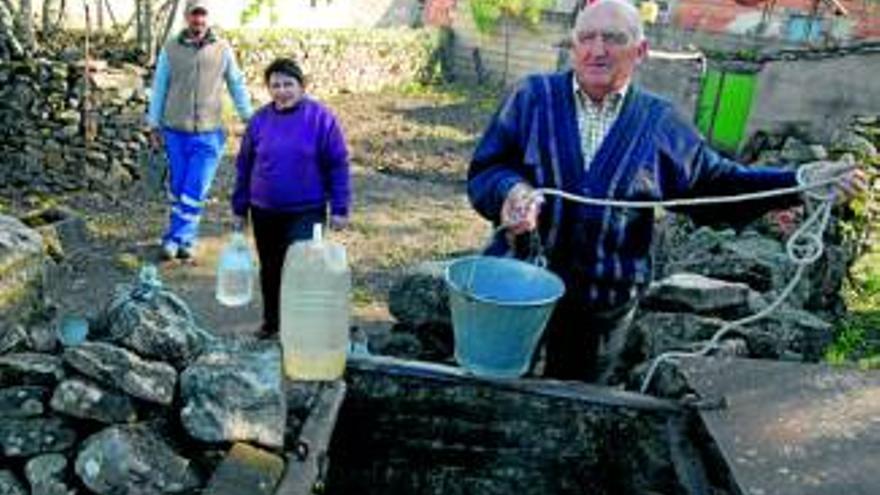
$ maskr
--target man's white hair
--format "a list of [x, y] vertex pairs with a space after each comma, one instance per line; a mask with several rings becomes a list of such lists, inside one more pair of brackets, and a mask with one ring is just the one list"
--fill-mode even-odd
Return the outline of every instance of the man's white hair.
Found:
[[573, 30], [573, 36], [576, 36], [579, 28], [598, 8], [605, 8], [612, 7], [624, 16], [627, 22], [627, 30], [629, 35], [637, 42], [644, 40], [644, 32], [642, 20], [638, 9], [630, 2], [626, 0], [599, 0], [586, 6], [578, 13]]

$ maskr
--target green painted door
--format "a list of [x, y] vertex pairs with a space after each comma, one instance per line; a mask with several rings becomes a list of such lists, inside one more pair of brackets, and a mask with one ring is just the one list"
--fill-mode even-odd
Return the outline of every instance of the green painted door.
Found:
[[712, 68], [706, 72], [703, 80], [697, 112], [697, 126], [712, 145], [724, 151], [737, 152], [744, 137], [756, 87], [757, 78], [755, 73], [726, 72], [722, 69]]

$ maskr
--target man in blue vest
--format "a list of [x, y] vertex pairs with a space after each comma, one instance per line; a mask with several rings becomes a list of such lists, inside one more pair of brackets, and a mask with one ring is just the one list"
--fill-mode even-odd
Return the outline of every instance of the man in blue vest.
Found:
[[[548, 256], [549, 267], [566, 283], [566, 295], [558, 302], [545, 333], [545, 377], [607, 382], [614, 378], [639, 296], [651, 281], [650, 251], [654, 218], [653, 210], [581, 205], [555, 197], [537, 198], [533, 188], [554, 188], [582, 196], [644, 201], [731, 194], [796, 186], [796, 172], [775, 168], [746, 167], [718, 155], [668, 101], [643, 90], [632, 82], [632, 75], [648, 53], [638, 10], [624, 0], [599, 0], [588, 5], [578, 14], [572, 36], [572, 70], [562, 73], [534, 75], [522, 80], [500, 107], [477, 146], [468, 173], [468, 195], [479, 214], [507, 230], [498, 236], [487, 254], [523, 256], [528, 244], [522, 239], [536, 232]], [[726, 219], [745, 223], [771, 208], [791, 205], [800, 199], [794, 195], [777, 199], [739, 204], [735, 207], [691, 209], [686, 212], [702, 220]], [[843, 193], [848, 196], [865, 188], [862, 171], [849, 171]], [[830, 162], [819, 167], [820, 175], [830, 176], [842, 170], [840, 164]]]
[[162, 238], [162, 259], [192, 259], [198, 232], [198, 227], [213, 179], [224, 149], [225, 137], [222, 125], [222, 85], [226, 83], [240, 118], [246, 121], [253, 112], [243, 76], [237, 65], [230, 45], [215, 34], [207, 25], [208, 8], [205, 0], [187, 0], [185, 8], [186, 28], [166, 43], [159, 55], [155, 72], [148, 115], [153, 145], [158, 148], [164, 143], [170, 170], [169, 184], [171, 207], [170, 222]]

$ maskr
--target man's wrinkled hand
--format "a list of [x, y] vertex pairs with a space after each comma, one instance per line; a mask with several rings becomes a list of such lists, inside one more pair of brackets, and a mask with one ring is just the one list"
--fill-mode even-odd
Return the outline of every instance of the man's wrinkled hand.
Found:
[[154, 150], [160, 150], [163, 146], [163, 139], [162, 134], [160, 129], [156, 128], [151, 128], [149, 132], [149, 137], [150, 143]]
[[863, 169], [856, 163], [851, 155], [847, 154], [838, 161], [818, 161], [805, 164], [798, 170], [798, 180], [801, 185], [807, 185], [816, 184], [815, 194], [824, 197], [834, 195], [839, 203], [846, 203], [867, 190], [867, 177]]
[[503, 204], [501, 214], [501, 221], [503, 225], [507, 227], [508, 233], [515, 236], [523, 233], [530, 232], [536, 229], [541, 206], [543, 202], [543, 197], [535, 192], [533, 188], [523, 181], [512, 188], [509, 192]]

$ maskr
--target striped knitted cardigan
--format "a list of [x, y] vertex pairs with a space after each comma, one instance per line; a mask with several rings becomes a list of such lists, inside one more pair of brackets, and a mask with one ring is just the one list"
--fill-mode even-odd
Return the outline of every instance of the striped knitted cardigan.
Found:
[[[668, 101], [630, 84], [621, 112], [589, 166], [585, 166], [580, 146], [572, 85], [572, 71], [552, 74], [534, 75], [522, 80], [500, 106], [478, 144], [468, 171], [468, 196], [478, 213], [498, 225], [501, 207], [509, 189], [522, 180], [536, 187], [547, 187], [596, 198], [655, 200], [741, 193], [796, 185], [795, 172], [778, 168], [747, 167], [718, 155]], [[652, 271], [650, 252], [654, 217], [654, 210], [580, 205], [554, 197], [548, 197], [539, 217], [539, 233], [552, 270], [566, 282], [566, 295], [599, 310], [620, 306], [632, 300], [650, 282]], [[723, 207], [681, 209], [700, 222], [725, 221], [744, 224], [771, 208], [791, 205], [799, 199], [794, 195], [771, 200], [764, 200]], [[488, 255], [523, 254], [521, 249], [512, 253], [503, 235], [499, 234], [488, 251]]]

